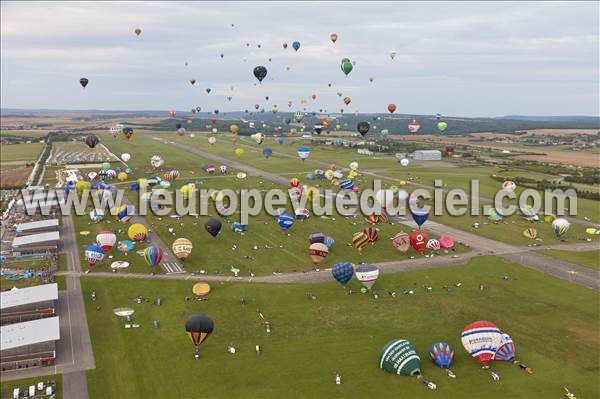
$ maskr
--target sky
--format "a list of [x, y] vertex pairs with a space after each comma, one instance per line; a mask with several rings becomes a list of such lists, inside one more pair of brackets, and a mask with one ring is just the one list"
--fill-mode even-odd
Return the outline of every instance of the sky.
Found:
[[[397, 104], [397, 113], [478, 117], [510, 115], [599, 115], [599, 89], [599, 2], [227, 2], [1, 2], [1, 107], [10, 108], [138, 110], [188, 110], [199, 106], [204, 110], [235, 111], [277, 105], [280, 110], [301, 109], [300, 100], [306, 98], [308, 110], [385, 112], [389, 103]], [[267, 67], [268, 75], [260, 85], [253, 75], [253, 68], [259, 65]], [[340, 60], [345, 57], [357, 63], [347, 77], [340, 69]], [[78, 84], [81, 77], [90, 79], [85, 90]], [[296, 53], [290, 46], [296, 39], [302, 45]], [[328, 39], [333, 31], [339, 35], [335, 44]], [[343, 97], [350, 97], [351, 104], [344, 108]], [[137, 26], [143, 30], [139, 37], [133, 33]], [[389, 55], [391, 49], [398, 53], [392, 61]]]

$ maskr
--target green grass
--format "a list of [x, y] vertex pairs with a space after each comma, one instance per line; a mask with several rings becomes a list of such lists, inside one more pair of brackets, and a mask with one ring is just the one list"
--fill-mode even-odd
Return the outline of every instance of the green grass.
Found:
[[28, 144], [24, 144], [4, 145], [0, 146], [0, 159], [2, 163], [21, 161], [25, 162], [28, 161], [35, 161], [40, 153], [44, 145], [43, 143], [30, 143]]
[[[62, 377], [59, 373], [54, 375], [45, 376], [2, 382], [0, 390], [0, 397], [3, 399], [13, 399], [13, 388], [20, 388], [20, 397], [23, 397], [23, 393], [28, 391], [30, 385], [36, 385], [36, 394], [37, 392], [37, 382], [44, 382], [45, 386], [54, 381], [56, 385], [56, 398], [62, 398]], [[43, 398], [48, 398], [44, 394]], [[45, 387], [43, 393], [45, 394]]]
[[[378, 351], [390, 339], [403, 338], [411, 340], [420, 351], [423, 373], [438, 384], [438, 394], [445, 398], [473, 397], [475, 391], [478, 398], [544, 398], [561, 396], [565, 384], [580, 397], [595, 397], [600, 387], [598, 380], [600, 347], [598, 311], [591, 303], [598, 303], [598, 293], [493, 257], [481, 257], [462, 267], [420, 271], [381, 277], [374, 287], [381, 294], [378, 300], [363, 294], [347, 295], [336, 282], [301, 285], [214, 283], [208, 302], [184, 302], [184, 296], [189, 295], [193, 280], [172, 282], [83, 279], [84, 298], [96, 289], [98, 302], [85, 301], [97, 368], [87, 372], [90, 397], [196, 397], [201, 392], [210, 397], [280, 397], [283, 391], [290, 397], [421, 397], [432, 394], [411, 378], [389, 375], [378, 368]], [[465, 352], [460, 343], [460, 333], [466, 324], [481, 319], [492, 320], [511, 335], [516, 343], [518, 358], [534, 369], [534, 375], [527, 375], [511, 364], [494, 363], [493, 367], [503, 378], [496, 384]], [[184, 332], [185, 319], [193, 313], [206, 313], [215, 320], [215, 333], [202, 345], [200, 362], [193, 359], [193, 347]], [[450, 380], [427, 359], [427, 347], [439, 340], [447, 341], [456, 348], [454, 370], [459, 378]], [[127, 306], [135, 308], [134, 321], [142, 326], [138, 329], [123, 329], [124, 320], [112, 315], [112, 308]], [[163, 306], [136, 304], [131, 299], [138, 295], [163, 298]], [[267, 335], [258, 322], [258, 308], [272, 324], [272, 333]], [[334, 385], [334, 372], [342, 373], [343, 385]], [[234, 356], [225, 351], [230, 342], [239, 350]], [[262, 346], [263, 354], [258, 358], [253, 350], [256, 343]], [[405, 289], [415, 289], [415, 295], [406, 296], [399, 293]], [[422, 290], [422, 283], [435, 287], [431, 293]], [[158, 331], [151, 327], [152, 319], [161, 322]], [[307, 292], [316, 293], [317, 301], [307, 299]], [[385, 293], [392, 290], [399, 292], [395, 299]], [[355, 291], [359, 287], [355, 280], [348, 285]], [[244, 308], [239, 303], [242, 296], [248, 302]], [[445, 284], [453, 288], [448, 292], [442, 289]], [[462, 288], [453, 287], [460, 280]]]
[[596, 250], [588, 251], [565, 251], [557, 250], [548, 249], [539, 251], [547, 255], [559, 259], [563, 260], [586, 267], [598, 270], [600, 270], [600, 251]]

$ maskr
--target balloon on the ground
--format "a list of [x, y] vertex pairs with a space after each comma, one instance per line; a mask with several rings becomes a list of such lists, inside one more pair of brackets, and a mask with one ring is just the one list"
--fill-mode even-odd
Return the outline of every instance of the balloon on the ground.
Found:
[[552, 226], [554, 233], [557, 238], [559, 238], [563, 237], [570, 227], [570, 223], [567, 219], [563, 218], [557, 218], [552, 222]]
[[426, 248], [430, 250], [435, 251], [439, 250], [441, 247], [439, 240], [435, 239], [432, 238], [427, 241]]
[[104, 230], [97, 234], [96, 239], [96, 244], [102, 248], [105, 253], [111, 250], [115, 244], [117, 240], [116, 234], [110, 231]]
[[100, 246], [96, 245], [91, 245], [86, 247], [84, 253], [86, 261], [88, 262], [91, 267], [95, 265], [97, 262], [101, 261], [104, 257], [105, 252]]
[[173, 242], [172, 246], [172, 250], [176, 257], [184, 262], [188, 258], [191, 253], [193, 247], [192, 243], [189, 239], [185, 238], [178, 238]]
[[320, 242], [316, 242], [309, 246], [309, 254], [314, 265], [318, 267], [321, 263], [327, 256], [329, 252], [328, 248], [325, 244]]
[[332, 272], [333, 277], [344, 287], [352, 278], [354, 274], [354, 265], [349, 262], [340, 262], [333, 265]]
[[437, 342], [432, 345], [429, 350], [429, 354], [430, 358], [435, 365], [443, 369], [448, 369], [452, 365], [454, 358], [454, 350], [448, 343], [442, 342]]
[[408, 233], [403, 232], [399, 232], [393, 237], [392, 238], [392, 243], [395, 248], [399, 251], [405, 254], [406, 254], [410, 247], [410, 237]]
[[193, 315], [188, 318], [185, 324], [185, 329], [190, 339], [194, 345], [197, 352], [200, 345], [205, 342], [214, 330], [214, 324], [213, 320], [209, 317], [205, 315]]
[[376, 265], [363, 263], [356, 267], [355, 272], [357, 278], [361, 283], [365, 287], [370, 291], [377, 280], [379, 276], [379, 269]]
[[193, 285], [192, 289], [192, 293], [197, 297], [203, 297], [207, 296], [210, 292], [211, 288], [209, 284], [205, 282], [198, 282]]
[[162, 249], [156, 246], [149, 246], [144, 250], [143, 255], [146, 262], [148, 264], [153, 267], [157, 266], [162, 260], [164, 254], [163, 253]]
[[421, 374], [420, 365], [420, 358], [415, 346], [407, 340], [399, 339], [388, 342], [381, 350], [379, 356], [379, 367], [392, 374], [411, 376], [418, 376]]
[[365, 233], [361, 231], [362, 232], [357, 232], [353, 234], [352, 243], [355, 248], [361, 253], [362, 249], [366, 246], [369, 241], [368, 237]]
[[128, 237], [132, 240], [137, 242], [142, 241], [146, 239], [148, 233], [147, 228], [143, 225], [139, 223], [135, 223], [130, 226], [128, 230]]
[[466, 351], [479, 362], [486, 365], [493, 359], [495, 353], [501, 344], [502, 338], [502, 334], [499, 328], [493, 323], [489, 321], [476, 321], [466, 326], [461, 335], [461, 342]]
[[297, 153], [300, 159], [304, 161], [305, 160], [309, 157], [310, 153], [310, 149], [306, 147], [300, 147], [297, 149]]
[[278, 216], [278, 223], [281, 230], [285, 231], [291, 228], [294, 223], [294, 217], [285, 212]]
[[409, 234], [411, 247], [417, 251], [417, 252], [421, 253], [425, 250], [427, 242], [429, 241], [429, 236], [427, 232], [419, 230], [414, 231]]
[[217, 219], [212, 218], [205, 222], [204, 226], [206, 230], [211, 236], [216, 237], [220, 231], [222, 227], [222, 226], [221, 222]]

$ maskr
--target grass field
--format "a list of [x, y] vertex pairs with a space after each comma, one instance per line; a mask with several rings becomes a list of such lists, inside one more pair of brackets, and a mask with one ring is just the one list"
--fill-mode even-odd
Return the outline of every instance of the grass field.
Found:
[[24, 163], [28, 162], [35, 161], [39, 155], [44, 145], [43, 143], [31, 143], [27, 144], [22, 144], [4, 145], [0, 146], [0, 163], [4, 164], [11, 163], [20, 162]]
[[[96, 290], [99, 300], [86, 303], [97, 368], [88, 372], [88, 386], [91, 398], [114, 397], [181, 397], [202, 395], [213, 397], [280, 397], [284, 391], [286, 397], [424, 397], [432, 394], [411, 378], [390, 375], [378, 369], [378, 352], [385, 343], [394, 338], [406, 338], [415, 343], [421, 355], [423, 373], [438, 384], [437, 395], [446, 398], [472, 397], [474, 391], [481, 398], [538, 398], [561, 397], [564, 384], [580, 397], [594, 397], [600, 387], [598, 380], [600, 347], [598, 311], [591, 303], [598, 303], [598, 293], [492, 257], [475, 258], [468, 266], [406, 273], [381, 277], [375, 286], [380, 299], [361, 294], [349, 295], [336, 283], [288, 285], [214, 283], [208, 302], [184, 302], [184, 296], [189, 295], [193, 281], [164, 282], [142, 281], [83, 279], [84, 298], [89, 298], [91, 290]], [[512, 364], [493, 364], [503, 379], [495, 384], [464, 351], [460, 343], [460, 332], [467, 323], [480, 319], [489, 319], [511, 334], [516, 343], [518, 358], [534, 369], [534, 375], [527, 375]], [[200, 362], [193, 359], [193, 347], [185, 335], [184, 322], [193, 313], [208, 313], [215, 321], [215, 332], [202, 346]], [[426, 350], [434, 341], [447, 340], [456, 350], [454, 369], [459, 378], [450, 380], [427, 359]], [[127, 306], [135, 308], [134, 321], [142, 326], [138, 329], [124, 329], [122, 320], [112, 314], [112, 308]], [[163, 298], [163, 305], [136, 304], [131, 300], [138, 295]], [[272, 332], [268, 335], [259, 324], [257, 309], [272, 323]], [[336, 371], [344, 377], [340, 387], [333, 383]], [[226, 347], [231, 342], [239, 351], [234, 355], [227, 353]], [[259, 343], [263, 354], [257, 358], [253, 347]], [[401, 295], [403, 289], [415, 289], [415, 295]], [[421, 288], [422, 283], [432, 286], [434, 291], [428, 292]], [[151, 327], [152, 320], [159, 320], [160, 328], [156, 330]], [[316, 294], [317, 300], [307, 300], [307, 291]], [[353, 280], [348, 286], [355, 291], [359, 284]], [[386, 294], [391, 290], [399, 292], [395, 299]], [[246, 298], [247, 306], [240, 306], [240, 298]], [[455, 282], [462, 282], [462, 287], [454, 288]], [[441, 288], [445, 285], [452, 287], [448, 292]]]
[[[3, 382], [0, 389], [0, 398], [5, 399], [13, 399], [13, 388], [20, 388], [20, 397], [23, 397], [23, 393], [28, 391], [30, 385], [37, 385], [38, 382], [44, 382], [44, 386], [55, 384], [56, 390], [56, 398], [58, 399], [62, 398], [62, 377], [60, 374], [52, 375], [18, 380]], [[48, 398], [48, 396], [39, 396], [44, 398]]]
[[572, 263], [591, 268], [598, 270], [600, 270], [600, 250], [590, 251], [585, 251], [575, 252], [571, 251], [551, 250], [546, 249], [539, 251], [544, 254], [555, 258], [564, 260]]

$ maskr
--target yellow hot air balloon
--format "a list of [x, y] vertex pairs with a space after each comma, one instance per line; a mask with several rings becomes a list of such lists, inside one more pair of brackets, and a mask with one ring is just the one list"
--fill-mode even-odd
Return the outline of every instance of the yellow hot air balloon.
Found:
[[357, 177], [358, 176], [358, 172], [354, 171], [356, 170], [351, 170], [348, 174], [348, 178], [351, 179], [353, 179]]
[[238, 125], [234, 124], [230, 125], [229, 129], [232, 134], [238, 134], [236, 133], [240, 130], [239, 129]]
[[537, 230], [534, 228], [526, 228], [522, 233], [523, 236], [527, 238], [534, 239], [537, 237]]
[[353, 234], [353, 244], [355, 248], [356, 248], [360, 253], [365, 246], [366, 246], [369, 241], [369, 237], [363, 232], [357, 232]]
[[552, 223], [556, 218], [556, 216], [555, 215], [549, 214], [550, 215], [545, 215], [543, 219], [545, 223]]
[[192, 193], [195, 188], [196, 188], [194, 183], [189, 183], [181, 187], [182, 198], [185, 200], [189, 199], [191, 191]]
[[184, 262], [188, 258], [191, 252], [193, 246], [191, 241], [185, 238], [178, 238], [173, 242], [172, 246], [172, 250], [176, 257]]
[[243, 156], [245, 152], [243, 148], [236, 148], [235, 150], [235, 154], [237, 157], [241, 157]]
[[400, 180], [399, 183], [400, 186], [404, 186], [406, 185], [406, 181], [402, 180]]
[[358, 170], [359, 166], [358, 162], [354, 161], [349, 164], [350, 169], [354, 171]]
[[128, 230], [128, 236], [131, 240], [136, 241], [142, 241], [146, 239], [148, 233], [147, 229], [144, 225], [137, 223], [135, 223], [130, 226]]
[[77, 195], [80, 197], [82, 196], [84, 190], [90, 190], [91, 184], [87, 181], [85, 181], [81, 180], [76, 183], [75, 187]]
[[324, 174], [327, 180], [331, 181], [333, 178], [334, 174], [332, 170], [331, 169], [327, 169]]
[[123, 172], [120, 172], [119, 174], [118, 172], [117, 179], [122, 182], [125, 181], [128, 177], [127, 173]]
[[209, 294], [211, 289], [209, 284], [204, 282], [196, 282], [192, 288], [192, 292], [195, 296], [199, 297], [203, 297]]
[[245, 179], [247, 175], [246, 174], [245, 172], [238, 172], [236, 176], [239, 179]]

